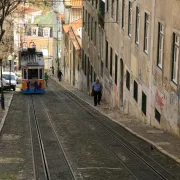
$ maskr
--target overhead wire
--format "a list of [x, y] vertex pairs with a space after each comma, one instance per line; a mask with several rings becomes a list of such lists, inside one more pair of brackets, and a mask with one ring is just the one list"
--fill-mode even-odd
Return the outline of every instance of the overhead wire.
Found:
[[[106, 22], [106, 21], [103, 23], [116, 23], [119, 21], [112, 21]], [[56, 24], [40, 24], [43, 25], [58, 25]], [[108, 7], [110, 8], [111, 7], [113, 3], [111, 3]], [[110, 12], [108, 11], [106, 11], [104, 15]], [[133, 3], [137, 0], [132, 0], [134, 1], [130, 1]], [[128, 5], [123, 8], [125, 9], [129, 6]], [[63, 1], [54, 1], [57, 2], [65, 2]], [[81, 0], [83, 1], [87, 1], [89, 4], [89, 1], [85, 0]], [[82, 24], [80, 23], [72, 23], [75, 24]], [[117, 12], [122, 12], [122, 10], [120, 10]], [[72, 0], [75, 1], [81, 1], [79, 0]], [[116, 1], [118, 0], [114, 0], [114, 2]], [[37, 25], [39, 24], [35, 24], [33, 25]], [[67, 1], [69, 2], [71, 1]], [[65, 1], [67, 2], [66, 0]], [[105, 9], [106, 9], [106, 8], [105, 7]], [[22, 25], [23, 25], [23, 24], [22, 23]]]
[[[119, 23], [122, 21], [116, 21], [112, 22], [114, 21], [111, 21], [107, 22], [103, 22], [106, 23]], [[42, 24], [38, 26], [45, 25], [49, 25], [47, 26], [51, 25], [56, 26], [59, 24]], [[31, 26], [37, 25], [39, 24], [27, 24]], [[15, 23], [18, 25], [23, 25], [25, 24]], [[110, 8], [112, 6], [112, 2], [109, 6]], [[132, 2], [132, 3], [136, 1], [137, 0], [134, 0], [130, 2]], [[57, 2], [65, 2], [63, 1], [54, 1]], [[81, 23], [72, 23], [75, 24], [83, 24]], [[128, 7], [128, 5], [124, 7], [124, 9]], [[106, 12], [104, 13], [106, 14], [110, 12], [108, 11]], [[125, 20], [128, 16], [124, 16]], [[120, 12], [122, 12], [122, 10], [117, 11]], [[56, 31], [54, 30], [53, 32], [57, 32], [57, 29]], [[82, 1], [86, 1], [88, 0], [84, 0]], [[118, 0], [116, 0], [113, 2], [116, 3], [114, 2]], [[107, 8], [106, 6], [105, 10]], [[96, 22], [97, 23], [95, 20], [94, 23]], [[91, 22], [88, 23], [91, 24]], [[25, 5], [25, 0], [24, 3]], [[38, 35], [38, 37], [37, 40], [39, 37]], [[35, 39], [34, 37], [33, 40]], [[76, 0], [78, 1], [80, 0]], [[66, 2], [68, 2], [67, 0]], [[126, 22], [125, 24], [127, 24]], [[27, 25], [26, 23], [25, 25]], [[94, 27], [93, 29], [95, 29]], [[44, 38], [43, 36], [42, 38]]]
[[[31, 26], [39, 26], [37, 27], [41, 26], [39, 27], [43, 26], [47, 26], [45, 25], [49, 26], [53, 25], [51, 26], [56, 26], [60, 24], [56, 23], [58, 24], [39, 24], [41, 25], [36, 24], [32, 24], [28, 23], [29, 24], [25, 23], [26, 24], [22, 23], [23, 24], [19, 23], [14, 23], [17, 25], [27, 25], [28, 27]], [[114, 21], [111, 21], [107, 22], [103, 22], [106, 23], [119, 23], [122, 21], [116, 21], [112, 22]], [[83, 26], [83, 23], [73, 23], [73, 25], [78, 24], [82, 24]], [[53, 32], [61, 32], [59, 31], [55, 30], [57, 31], [53, 30]], [[124, 19], [126, 19], [129, 15], [128, 16], [124, 16]], [[92, 24], [91, 20], [89, 23], [88, 21], [88, 24]], [[98, 22], [94, 21], [93, 24], [94, 22], [94, 24]], [[124, 8], [128, 7], [129, 6], [125, 6]], [[134, 2], [136, 0], [132, 1]], [[111, 6], [111, 5], [112, 4], [108, 5]], [[120, 12], [122, 11], [121, 9]], [[126, 22], [125, 25], [127, 24]], [[62, 24], [65, 25], [67, 24]], [[69, 25], [68, 23], [67, 25]], [[87, 25], [87, 22], [86, 23]]]

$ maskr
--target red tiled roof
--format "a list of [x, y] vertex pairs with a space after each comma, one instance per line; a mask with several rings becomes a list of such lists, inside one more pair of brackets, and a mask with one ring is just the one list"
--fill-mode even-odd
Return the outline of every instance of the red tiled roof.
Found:
[[78, 7], [82, 7], [82, 0], [65, 0], [65, 6]]
[[70, 26], [71, 27], [75, 30], [81, 27], [82, 27], [82, 19], [78, 19], [80, 20], [77, 20], [71, 23], [72, 24], [67, 24], [63, 25], [63, 29], [65, 33], [68, 33], [69, 31]]
[[76, 50], [80, 50], [81, 48], [81, 39], [78, 34], [77, 29], [81, 28], [82, 26], [82, 19], [77, 20], [75, 21], [70, 24], [63, 25], [63, 29], [66, 34], [67, 32]]
[[82, 27], [82, 19], [78, 19], [80, 20], [77, 20], [71, 23], [70, 25], [71, 25], [73, 29], [77, 29], [81, 27]]
[[68, 23], [67, 25], [63, 25], [63, 29], [66, 34], [67, 32], [68, 34], [69, 30], [70, 25]]
[[82, 5], [82, 0], [71, 0], [71, 3], [72, 7], [81, 7]]
[[80, 50], [81, 49], [80, 44], [79, 44], [75, 35], [73, 31], [73, 28], [70, 32], [69, 30], [69, 36], [76, 50]]

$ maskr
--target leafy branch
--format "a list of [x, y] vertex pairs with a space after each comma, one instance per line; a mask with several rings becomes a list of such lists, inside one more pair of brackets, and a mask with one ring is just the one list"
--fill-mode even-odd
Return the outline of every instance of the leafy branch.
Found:
[[0, 41], [2, 41], [3, 36], [5, 33], [4, 24], [8, 17], [9, 16], [15, 11], [17, 7], [22, 1], [20, 0], [1, 0], [0, 3]]

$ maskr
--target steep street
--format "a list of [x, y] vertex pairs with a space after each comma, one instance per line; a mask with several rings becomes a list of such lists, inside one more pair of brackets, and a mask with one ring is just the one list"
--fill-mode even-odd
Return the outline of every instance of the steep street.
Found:
[[19, 92], [15, 92], [4, 127], [1, 133], [0, 142], [0, 180], [11, 180], [49, 179], [53, 180], [58, 179], [75, 179], [79, 180], [84, 179], [100, 180], [135, 179], [147, 180], [172, 179], [179, 179], [180, 175], [180, 165], [166, 156], [162, 154], [155, 149], [151, 149], [149, 144], [133, 135], [117, 124], [101, 114], [96, 110], [63, 88], [52, 79], [45, 95], [23, 95]]

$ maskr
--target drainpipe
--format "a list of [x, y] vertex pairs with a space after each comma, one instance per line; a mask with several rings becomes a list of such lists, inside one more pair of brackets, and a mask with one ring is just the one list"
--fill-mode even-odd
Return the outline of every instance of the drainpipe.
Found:
[[151, 49], [150, 54], [150, 60], [149, 75], [149, 102], [150, 108], [149, 106], [150, 114], [150, 126], [151, 124], [151, 114], [152, 110], [151, 112], [152, 108], [151, 106], [152, 102], [152, 98], [153, 84], [153, 77], [152, 79], [153, 75], [153, 58], [154, 52], [153, 54], [154, 50], [153, 52], [154, 38], [154, 33], [155, 17], [155, 8], [156, 0], [152, 0], [152, 11], [151, 26], [151, 38], [150, 51]]

